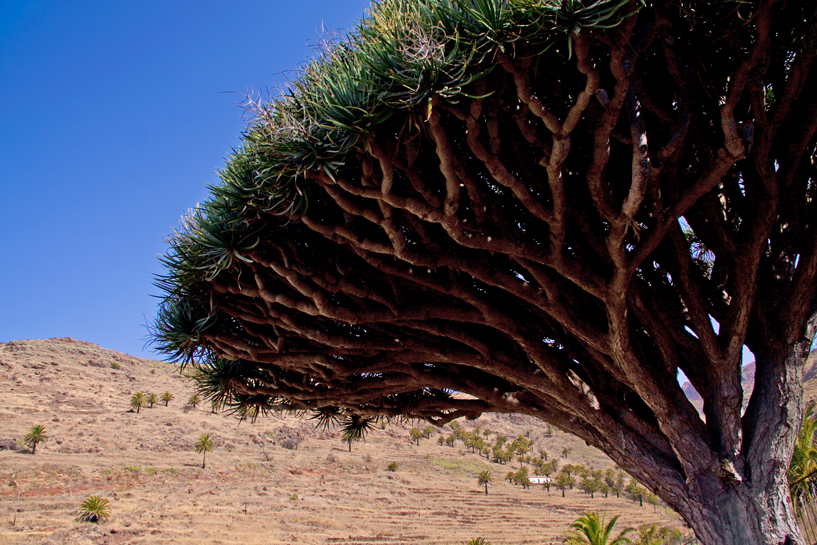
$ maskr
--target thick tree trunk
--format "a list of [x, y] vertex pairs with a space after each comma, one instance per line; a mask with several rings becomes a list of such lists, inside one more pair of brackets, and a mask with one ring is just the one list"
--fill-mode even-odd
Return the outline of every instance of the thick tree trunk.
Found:
[[771, 347], [757, 353], [755, 384], [750, 402], [743, 417], [742, 451], [730, 460], [722, 459], [719, 471], [706, 475], [700, 475], [687, 481], [690, 500], [685, 506], [674, 506], [690, 525], [703, 545], [774, 545], [805, 544], [795, 519], [787, 481], [787, 472], [794, 441], [798, 432], [802, 413], [802, 373], [811, 338], [810, 336], [788, 349], [780, 343], [768, 343]]
[[762, 487], [752, 487], [742, 484], [732, 488], [727, 485], [709, 497], [689, 502], [687, 513], [682, 513], [703, 545], [804, 545], [805, 543], [795, 520], [785, 480]]

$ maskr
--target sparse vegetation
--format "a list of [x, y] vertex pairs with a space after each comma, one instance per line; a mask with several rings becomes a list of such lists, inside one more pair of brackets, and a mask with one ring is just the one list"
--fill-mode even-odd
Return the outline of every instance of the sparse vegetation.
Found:
[[202, 468], [205, 470], [206, 454], [214, 449], [215, 445], [211, 438], [211, 436], [209, 433], [205, 433], [200, 436], [195, 445], [195, 451], [203, 455]]
[[166, 407], [167, 407], [169, 402], [173, 400], [174, 400], [174, 396], [169, 392], [166, 392], [161, 395], [160, 400], [164, 402]]
[[477, 482], [478, 486], [484, 486], [485, 494], [488, 495], [488, 485], [494, 481], [491, 471], [485, 470], [478, 474], [477, 478]]
[[345, 444], [346, 442], [348, 452], [351, 452], [352, 448], [352, 443], [358, 440], [358, 439], [350, 435], [344, 434], [342, 434], [341, 439]]
[[297, 493], [292, 493], [289, 498], [292, 501], [296, 501], [299, 499]]
[[139, 414], [141, 408], [145, 406], [147, 400], [143, 392], [135, 392], [130, 399], [129, 403], [131, 408], [136, 410], [137, 414]]
[[[388, 433], [376, 431], [354, 457], [338, 451], [347, 445], [338, 443], [339, 431], [323, 433], [285, 413], [259, 426], [236, 425], [235, 420], [209, 415], [209, 400], [202, 399], [203, 410], [183, 415], [178, 411], [194, 390], [172, 375], [172, 367], [156, 366], [156, 381], [147, 380], [149, 367], [123, 364], [128, 373], [101, 373], [82, 383], [87, 367], [65, 363], [56, 372], [66, 375], [76, 369], [78, 375], [69, 379], [83, 388], [73, 403], [91, 402], [106, 413], [89, 414], [81, 410], [41, 413], [38, 424], [47, 422], [48, 450], [36, 457], [0, 452], [21, 468], [17, 475], [3, 473], [3, 488], [13, 479], [23, 491], [16, 519], [25, 529], [38, 520], [53, 519], [52, 508], [65, 514], [51, 526], [59, 533], [71, 528], [96, 532], [97, 525], [74, 522], [79, 504], [93, 493], [108, 499], [114, 515], [98, 529], [112, 528], [127, 533], [122, 523], [141, 524], [133, 511], [163, 495], [163, 503], [179, 502], [186, 507], [157, 522], [162, 534], [188, 527], [209, 516], [226, 524], [247, 505], [246, 527], [260, 530], [257, 515], [287, 508], [297, 520], [292, 531], [310, 538], [319, 533], [335, 537], [344, 536], [346, 522], [331, 510], [331, 502], [318, 501], [306, 488], [345, 489], [357, 495], [358, 501], [372, 508], [364, 525], [377, 518], [383, 503], [395, 512], [408, 513], [420, 507], [427, 515], [427, 522], [411, 521], [411, 514], [401, 516], [414, 535], [429, 535], [415, 543], [428, 543], [444, 535], [454, 544], [479, 536], [500, 545], [522, 542], [545, 544], [561, 542], [561, 534], [575, 518], [596, 504], [589, 504], [574, 514], [575, 502], [590, 501], [577, 491], [564, 500], [555, 490], [548, 500], [538, 484], [529, 491], [501, 482], [507, 469], [517, 470], [518, 464], [498, 466], [474, 454], [463, 455], [464, 445], [458, 440], [455, 448], [438, 447], [437, 436], [453, 433], [448, 424], [417, 448], [404, 442], [413, 423], [393, 422]], [[462, 435], [473, 434], [477, 424], [484, 440], [487, 426], [493, 431], [486, 442], [493, 443], [497, 434], [508, 436], [505, 448], [528, 426], [532, 426], [536, 457], [543, 446], [562, 462], [580, 462], [589, 467], [608, 467], [577, 439], [566, 435], [551, 442], [541, 439], [543, 428], [525, 419], [489, 415], [463, 424]], [[449, 507], [427, 502], [428, 494], [418, 501], [402, 493], [410, 488], [428, 492], [443, 487], [471, 497], [467, 507], [454, 507], [464, 517], [479, 517], [479, 504], [500, 519], [497, 526], [478, 524], [449, 530]], [[149, 411], [144, 417], [125, 414], [128, 388], [161, 394], [172, 387], [180, 402], [171, 412]], [[209, 471], [189, 457], [200, 434], [210, 432], [216, 446]], [[619, 500], [619, 507], [604, 507], [613, 514], [621, 514], [625, 522], [638, 520], [639, 505]], [[550, 504], [554, 523], [539, 529], [535, 505], [544, 499]], [[43, 383], [31, 399], [44, 408], [54, 395], [56, 382]], [[484, 485], [473, 490], [481, 471], [491, 471], [494, 481], [487, 486], [500, 501], [484, 498]], [[302, 437], [308, 450], [284, 452], [279, 443], [291, 437]], [[7, 528], [13, 519], [16, 487], [6, 488]], [[650, 521], [672, 527], [670, 517], [660, 512], [642, 512]], [[255, 439], [262, 441], [277, 463], [265, 463]], [[16, 400], [28, 400], [13, 385], [11, 411], [20, 410]], [[565, 461], [557, 456], [564, 444], [574, 448], [574, 457]], [[104, 425], [109, 432], [103, 444], [91, 430]], [[58, 535], [40, 537], [38, 542], [62, 542]], [[157, 445], [162, 455], [145, 457], [146, 450]], [[385, 532], [401, 532], [389, 522], [381, 524]], [[13, 437], [22, 441], [30, 422]], [[532, 477], [536, 461], [524, 461]], [[515, 514], [522, 518], [515, 530], [510, 522]], [[386, 468], [393, 460], [400, 466], [394, 473]], [[10, 372], [0, 367], [0, 373], [18, 374], [15, 362]], [[298, 493], [299, 501], [287, 501], [292, 492]], [[95, 451], [97, 446], [104, 447], [102, 459]], [[208, 516], [209, 505], [221, 506]], [[364, 464], [366, 452], [371, 454], [372, 462]], [[276, 536], [282, 542], [288, 542], [289, 535]], [[0, 345], [0, 359], [6, 357]], [[502, 539], [502, 531], [512, 532]]]
[[632, 545], [681, 545], [689, 542], [691, 538], [679, 530], [651, 524], [640, 526], [637, 530], [639, 535], [632, 540]]
[[102, 523], [106, 521], [111, 515], [111, 508], [108, 500], [97, 495], [93, 495], [84, 500], [78, 509], [78, 516], [76, 520], [81, 522]]
[[437, 466], [455, 472], [464, 474], [470, 477], [485, 470], [491, 470], [491, 466], [472, 458], [462, 456], [452, 459], [437, 457], [431, 457], [431, 462]]
[[509, 472], [508, 476], [510, 481], [514, 484], [521, 486], [526, 489], [530, 488], [530, 483], [529, 476], [527, 468], [523, 467], [515, 472]]
[[31, 455], [35, 454], [36, 447], [39, 443], [43, 443], [47, 441], [48, 437], [45, 433], [43, 425], [34, 425], [24, 437], [25, 444], [31, 448]]
[[567, 471], [563, 470], [558, 473], [555, 480], [555, 486], [557, 489], [562, 491], [562, 497], [565, 497], [565, 492], [568, 488], [572, 489], [572, 485], [575, 484], [575, 478]]
[[465, 545], [491, 545], [491, 543], [487, 541], [483, 538], [482, 537], [479, 537], [468, 540]]
[[121, 365], [119, 363], [115, 362], [111, 362], [110, 365], [111, 368], [115, 370], [117, 370], [121, 369]]
[[387, 466], [386, 469], [391, 472], [395, 472], [399, 468], [399, 464], [395, 461], [391, 461]]
[[634, 479], [631, 479], [630, 483], [626, 486], [625, 491], [632, 501], [638, 501], [641, 507], [643, 506], [643, 502], [646, 498], [647, 490], [639, 485]]

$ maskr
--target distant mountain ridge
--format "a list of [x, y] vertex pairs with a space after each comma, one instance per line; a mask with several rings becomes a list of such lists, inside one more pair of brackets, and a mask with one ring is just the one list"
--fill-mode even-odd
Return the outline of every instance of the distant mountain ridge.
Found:
[[[809, 355], [805, 364], [803, 380], [804, 382], [804, 393], [803, 400], [805, 405], [817, 400], [817, 350], [813, 350]], [[742, 384], [744, 392], [744, 410], [753, 391], [755, 378], [756, 367], [754, 361], [745, 364], [742, 370]], [[703, 401], [701, 397], [688, 380], [682, 384], [682, 389], [687, 397], [699, 413], [703, 414]]]

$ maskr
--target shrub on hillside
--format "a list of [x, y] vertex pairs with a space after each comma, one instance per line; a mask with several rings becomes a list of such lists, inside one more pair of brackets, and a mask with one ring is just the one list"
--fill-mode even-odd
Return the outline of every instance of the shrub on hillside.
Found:
[[76, 520], [82, 522], [86, 522], [101, 523], [106, 521], [111, 515], [111, 510], [110, 505], [107, 499], [94, 495], [84, 500], [78, 509], [78, 516]]

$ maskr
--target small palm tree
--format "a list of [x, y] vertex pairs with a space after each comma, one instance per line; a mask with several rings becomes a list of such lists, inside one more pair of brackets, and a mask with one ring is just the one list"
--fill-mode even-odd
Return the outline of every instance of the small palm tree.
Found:
[[605, 514], [597, 512], [586, 513], [571, 524], [571, 530], [566, 535], [565, 543], [568, 545], [621, 545], [630, 544], [631, 540], [624, 536], [635, 530], [632, 528], [626, 528], [614, 538], [612, 538], [612, 533], [619, 516], [614, 516], [608, 524], [605, 520]]
[[78, 510], [79, 515], [76, 520], [82, 522], [89, 522], [100, 523], [105, 521], [111, 516], [111, 510], [108, 500], [98, 496], [91, 496], [82, 502]]
[[198, 394], [192, 394], [188, 400], [187, 404], [195, 408], [196, 406], [200, 401]]
[[30, 428], [28, 433], [24, 437], [24, 442], [32, 449], [31, 453], [34, 454], [35, 453], [37, 444], [47, 441], [48, 437], [44, 431], [44, 426], [40, 425], [35, 425]]
[[202, 469], [205, 469], [206, 453], [212, 450], [215, 446], [213, 442], [209, 433], [206, 433], [201, 435], [195, 445], [195, 452], [203, 454]]
[[166, 392], [161, 395], [160, 400], [164, 402], [166, 407], [168, 406], [169, 401], [173, 401], [174, 397], [170, 392]]
[[478, 475], [478, 486], [484, 486], [486, 496], [488, 493], [488, 484], [493, 482], [492, 473], [488, 470], [483, 470]]
[[155, 393], [151, 393], [147, 395], [146, 401], [149, 405], [149, 408], [153, 408], [153, 406], [157, 401], [157, 396]]
[[131, 408], [135, 409], [138, 414], [143, 406], [147, 403], [147, 399], [143, 392], [136, 392], [130, 399], [130, 404]]

